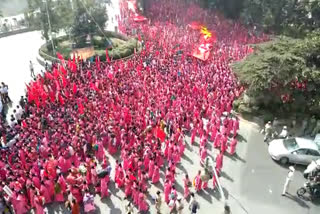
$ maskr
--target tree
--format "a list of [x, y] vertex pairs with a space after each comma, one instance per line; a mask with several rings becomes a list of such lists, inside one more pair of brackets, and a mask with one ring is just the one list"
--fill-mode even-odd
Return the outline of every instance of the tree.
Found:
[[265, 109], [274, 109], [278, 111], [281, 109], [288, 112], [306, 111], [319, 114], [320, 106], [320, 33], [315, 32], [302, 39], [295, 39], [287, 37], [280, 37], [275, 40], [255, 46], [255, 52], [242, 61], [234, 64], [233, 69], [242, 84], [247, 88], [246, 93], [251, 99], [251, 105]]
[[84, 47], [86, 44], [86, 39], [88, 35], [93, 36], [91, 35], [98, 34], [103, 35], [103, 33], [107, 19], [106, 9], [103, 3], [99, 3], [98, 1], [94, 0], [75, 0], [75, 14], [73, 22], [71, 29], [71, 35], [77, 47]]
[[214, 8], [222, 12], [227, 18], [236, 19], [240, 18], [242, 22], [248, 25], [254, 25], [268, 32], [279, 34], [285, 33], [286, 35], [298, 37], [302, 37], [320, 27], [320, 0], [200, 0], [202, 5], [207, 8]]
[[59, 17], [56, 8], [56, 6], [59, 2], [64, 1], [70, 1], [68, 0], [35, 0], [28, 0], [28, 20], [31, 26], [41, 26], [42, 34], [42, 35], [46, 40], [46, 41], [50, 40], [50, 32], [49, 19], [50, 17], [51, 32], [54, 33], [58, 33], [61, 28], [61, 17]]

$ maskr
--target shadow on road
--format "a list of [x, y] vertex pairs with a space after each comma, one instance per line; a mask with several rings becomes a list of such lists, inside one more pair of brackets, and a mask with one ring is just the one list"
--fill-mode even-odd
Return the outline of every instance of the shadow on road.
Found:
[[310, 209], [310, 207], [305, 203], [307, 202], [305, 202], [297, 196], [293, 195], [289, 193], [285, 196], [288, 198], [296, 202], [302, 207]]
[[238, 160], [244, 163], [246, 163], [246, 160], [241, 157], [236, 153], [233, 155], [232, 155], [227, 152], [226, 151], [225, 156], [226, 156], [234, 161], [237, 161]]
[[237, 134], [237, 137], [236, 137], [238, 141], [239, 142], [243, 142], [247, 143], [247, 141], [241, 134]]
[[189, 157], [184, 154], [183, 154], [182, 158], [189, 162], [191, 164], [193, 164], [193, 162]]
[[232, 182], [234, 182], [233, 178], [229, 176], [226, 172], [222, 171], [221, 172], [221, 176], [228, 180]]
[[[202, 197], [204, 199], [211, 203], [212, 201], [211, 195], [208, 191], [200, 190], [202, 191], [198, 192], [198, 195]], [[208, 190], [210, 190], [209, 188]]]

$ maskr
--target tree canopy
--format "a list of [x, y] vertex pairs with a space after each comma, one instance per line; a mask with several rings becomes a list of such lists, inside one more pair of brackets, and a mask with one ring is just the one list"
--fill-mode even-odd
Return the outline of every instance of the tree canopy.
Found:
[[269, 42], [261, 44], [255, 46], [255, 52], [242, 61], [233, 64], [233, 69], [242, 84], [247, 88], [246, 93], [254, 100], [250, 103], [260, 107], [272, 109], [274, 106], [281, 107], [285, 107], [287, 111], [291, 111], [295, 108], [300, 108], [300, 110], [312, 112], [320, 110], [320, 33], [315, 32], [302, 39], [295, 39], [287, 37], [279, 37]]
[[302, 35], [303, 36], [320, 27], [320, 0], [201, 0], [203, 5], [207, 7], [215, 8], [224, 13], [226, 17], [234, 19], [240, 18], [244, 24], [250, 25], [254, 25], [266, 31], [278, 34], [284, 33], [288, 35], [297, 37]]
[[76, 38], [83, 36], [85, 39], [87, 34], [93, 34], [100, 33], [100, 29], [104, 30], [107, 17], [105, 3], [109, 3], [109, 0], [72, 0], [74, 1], [66, 0], [48, 0], [44, 1], [40, 0], [28, 0], [28, 6], [29, 10], [27, 14], [28, 21], [34, 26], [41, 26], [42, 34], [45, 39], [49, 41], [50, 37], [48, 15], [49, 15], [51, 27], [51, 31], [54, 33], [58, 33], [62, 30], [63, 31], [74, 39], [76, 43], [82, 43], [83, 41]]
[[84, 4], [83, 0], [75, 0], [75, 13], [73, 21], [71, 28], [71, 34], [77, 46], [80, 47], [84, 46], [86, 42], [86, 35], [98, 34], [103, 35], [103, 33], [107, 19], [106, 12], [106, 8], [102, 6], [102, 5], [95, 1], [86, 1]]

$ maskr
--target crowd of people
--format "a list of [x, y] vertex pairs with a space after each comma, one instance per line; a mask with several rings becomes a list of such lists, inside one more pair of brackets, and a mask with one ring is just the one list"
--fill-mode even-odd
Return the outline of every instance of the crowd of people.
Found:
[[[1, 150], [0, 171], [1, 180], [0, 191], [6, 200], [3, 204], [12, 205], [15, 213], [22, 214], [33, 208], [37, 214], [44, 213], [44, 205], [56, 202], [66, 203], [71, 213], [80, 213], [79, 205], [84, 204], [85, 211], [89, 212], [94, 209], [93, 200], [94, 194], [100, 194], [101, 198], [110, 197], [109, 184], [114, 181], [117, 188], [124, 190], [126, 199], [130, 201], [127, 213], [132, 213], [132, 204], [141, 212], [148, 211], [150, 205], [145, 196], [148, 190], [148, 183], [154, 184], [163, 183], [164, 201], [173, 212], [179, 210], [181, 199], [175, 188], [176, 166], [180, 163], [186, 147], [185, 135], [190, 133], [192, 145], [199, 138], [199, 152], [203, 169], [196, 175], [185, 175], [182, 197], [187, 198], [195, 196], [191, 189], [193, 183], [196, 192], [204, 188], [215, 188], [217, 184], [216, 178], [212, 172], [206, 168], [210, 143], [218, 152], [215, 168], [219, 174], [222, 168], [224, 152], [235, 154], [239, 119], [231, 114], [233, 100], [243, 92], [228, 63], [244, 58], [251, 51], [246, 44], [262, 41], [267, 37], [258, 38], [249, 34], [247, 30], [239, 24], [232, 23], [215, 13], [209, 13], [194, 4], [187, 4], [180, 0], [153, 1], [147, 13], [148, 22], [136, 23], [131, 19], [131, 12], [122, 1], [119, 30], [129, 33], [134, 29], [144, 46], [141, 51], [125, 61], [88, 63], [75, 59], [55, 64], [42, 76], [38, 75], [34, 81], [28, 85], [27, 104], [23, 102], [22, 110], [17, 110], [18, 117], [13, 116], [11, 126], [7, 128], [17, 136], [13, 145]], [[188, 53], [199, 39], [199, 33], [187, 27], [189, 22], [199, 20], [218, 35], [209, 59], [205, 62], [189, 57]], [[107, 156], [112, 156], [121, 153], [114, 167]], [[161, 212], [161, 197], [157, 197], [156, 208]], [[192, 203], [192, 213], [196, 213], [198, 203]], [[166, 178], [160, 179], [160, 171], [164, 172]]]

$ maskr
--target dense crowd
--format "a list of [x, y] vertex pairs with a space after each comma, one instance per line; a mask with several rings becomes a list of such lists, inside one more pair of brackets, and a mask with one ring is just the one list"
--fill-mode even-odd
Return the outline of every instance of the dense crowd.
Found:
[[[154, 1], [148, 11], [148, 22], [134, 23], [126, 5], [122, 3], [119, 29], [130, 34], [134, 28], [143, 44], [142, 50], [129, 59], [108, 63], [89, 63], [77, 60], [55, 64], [43, 77], [39, 76], [28, 87], [28, 104], [24, 106], [24, 116], [9, 129], [18, 135], [13, 146], [0, 151], [1, 193], [13, 207], [16, 213], [25, 213], [33, 207], [37, 213], [41, 214], [45, 205], [54, 202], [66, 202], [72, 213], [79, 213], [79, 204], [84, 203], [86, 212], [94, 208], [88, 201], [92, 200], [93, 194], [100, 194], [102, 198], [109, 196], [108, 184], [115, 181], [117, 188], [123, 189], [126, 197], [142, 212], [150, 208], [144, 194], [148, 191], [148, 182], [153, 184], [164, 182], [164, 201], [172, 207], [172, 201], [178, 201], [177, 193], [174, 187], [176, 167], [180, 162], [186, 146], [185, 134], [190, 133], [192, 145], [199, 136], [199, 150], [202, 164], [206, 165], [209, 144], [220, 151], [216, 158], [216, 169], [219, 174], [223, 165], [223, 154], [227, 151], [233, 155], [237, 144], [238, 119], [231, 114], [233, 100], [243, 92], [229, 66], [230, 62], [241, 59], [251, 51], [246, 44], [258, 42], [267, 38], [256, 38], [239, 24], [223, 19], [220, 15], [207, 12], [196, 5], [184, 4], [179, 0]], [[212, 54], [206, 62], [196, 60], [188, 55], [200, 38], [199, 33], [187, 27], [189, 23], [195, 20], [199, 21], [217, 34], [217, 40], [213, 47]], [[198, 172], [193, 181], [187, 174], [184, 181], [184, 197], [190, 197], [190, 183], [194, 183], [196, 191], [207, 188], [210, 180], [210, 188], [216, 188], [216, 178], [208, 170]], [[115, 167], [110, 165], [106, 152], [112, 155], [121, 152]], [[160, 179], [160, 170], [165, 172], [165, 180]], [[109, 175], [111, 167], [115, 171], [114, 176]], [[4, 187], [9, 187], [12, 192], [4, 191]], [[204, 117], [208, 122], [204, 126]]]

